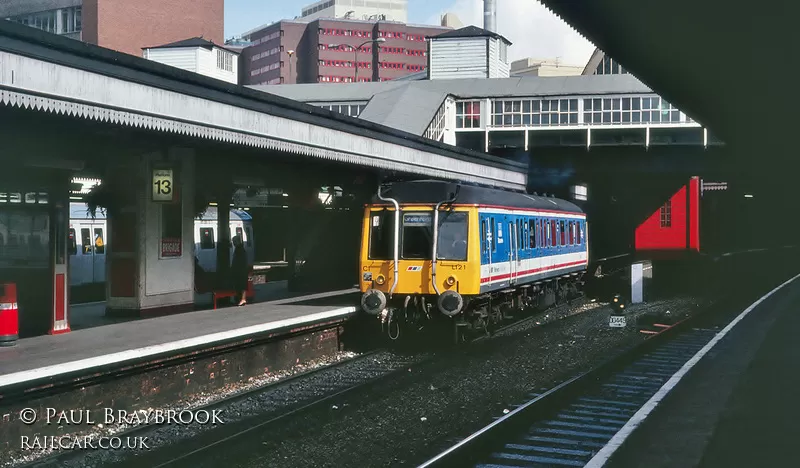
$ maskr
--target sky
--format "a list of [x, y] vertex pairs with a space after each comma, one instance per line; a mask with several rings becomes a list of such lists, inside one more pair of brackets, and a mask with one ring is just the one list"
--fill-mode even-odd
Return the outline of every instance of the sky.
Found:
[[[513, 43], [509, 51], [511, 60], [528, 57], [543, 59], [559, 59], [562, 64], [585, 65], [594, 50], [594, 46], [571, 27], [548, 10], [536, 0], [497, 0], [497, 31]], [[299, 15], [303, 6], [315, 2], [312, 0], [225, 0], [225, 37], [229, 38], [265, 24], [284, 19], [291, 19]], [[483, 26], [483, 0], [408, 0], [409, 24], [439, 24], [441, 15], [446, 12], [454, 12], [465, 25]]]

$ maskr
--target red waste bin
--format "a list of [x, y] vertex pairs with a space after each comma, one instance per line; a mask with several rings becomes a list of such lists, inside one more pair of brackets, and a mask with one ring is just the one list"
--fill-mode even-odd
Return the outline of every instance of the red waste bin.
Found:
[[12, 283], [10, 284], [0, 284], [0, 346], [13, 346], [17, 342], [19, 330], [18, 319], [18, 308], [16, 288], [16, 284]]

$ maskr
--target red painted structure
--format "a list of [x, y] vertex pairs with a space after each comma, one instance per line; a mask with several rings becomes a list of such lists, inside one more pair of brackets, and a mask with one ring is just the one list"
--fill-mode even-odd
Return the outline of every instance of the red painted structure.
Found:
[[16, 284], [11, 283], [9, 284], [0, 284], [0, 346], [9, 346], [15, 344], [18, 338], [19, 331], [18, 316], [18, 310], [16, 288]]
[[635, 233], [635, 250], [640, 251], [669, 250], [687, 250], [699, 252], [700, 248], [700, 177], [692, 177], [689, 182], [672, 195], [669, 200], [637, 227]]

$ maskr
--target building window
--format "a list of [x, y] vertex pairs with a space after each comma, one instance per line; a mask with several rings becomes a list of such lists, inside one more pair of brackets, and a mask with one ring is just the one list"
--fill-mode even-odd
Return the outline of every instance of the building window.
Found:
[[462, 129], [475, 128], [481, 128], [481, 122], [480, 118], [481, 110], [481, 101], [468, 101], [464, 102], [456, 102], [456, 128]]
[[233, 72], [233, 54], [219, 49], [217, 49], [216, 52], [217, 64], [217, 68], [226, 71]]
[[491, 125], [497, 127], [513, 127], [574, 125], [578, 125], [578, 99], [562, 98], [564, 99], [534, 99], [512, 100], [496, 100], [492, 102], [492, 116]]
[[668, 200], [660, 209], [660, 224], [662, 228], [671, 228], [671, 200]]
[[638, 97], [600, 98], [584, 99], [584, 125], [621, 125], [632, 124], [685, 123], [686, 119], [679, 110], [658, 96]]

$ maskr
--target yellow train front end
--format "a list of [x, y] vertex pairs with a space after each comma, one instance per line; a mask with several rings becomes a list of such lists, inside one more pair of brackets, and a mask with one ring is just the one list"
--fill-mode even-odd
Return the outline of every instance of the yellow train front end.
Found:
[[[437, 313], [452, 318], [461, 312], [469, 296], [478, 294], [480, 290], [480, 242], [474, 233], [479, 233], [476, 207], [452, 205], [435, 210], [435, 205], [399, 205], [400, 211], [393, 207], [371, 205], [366, 207], [364, 214], [360, 259], [360, 289], [362, 293], [361, 307], [364, 312], [380, 317], [384, 323], [391, 324], [401, 313], [404, 322], [413, 322], [422, 319], [429, 319]], [[390, 337], [394, 337], [390, 326]]]

